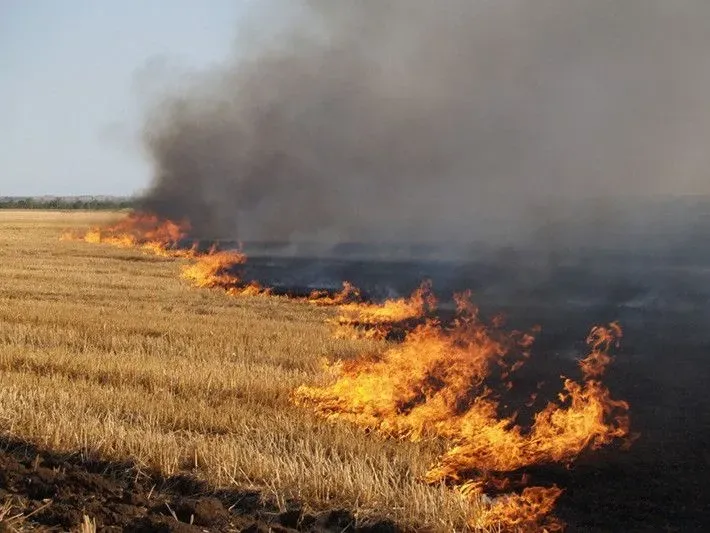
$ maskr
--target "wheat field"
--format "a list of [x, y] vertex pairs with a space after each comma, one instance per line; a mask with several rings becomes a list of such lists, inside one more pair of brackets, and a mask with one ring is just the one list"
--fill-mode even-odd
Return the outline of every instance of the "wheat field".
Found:
[[330, 376], [322, 361], [348, 358], [382, 349], [378, 342], [335, 338], [325, 320], [334, 311], [278, 297], [230, 297], [223, 292], [194, 288], [179, 277], [181, 260], [151, 256], [136, 250], [59, 239], [64, 231], [109, 222], [121, 214], [84, 212], [0, 211], [0, 427], [5, 434], [48, 448], [112, 460], [132, 460], [138, 469], [166, 474], [189, 473], [207, 481], [216, 488], [257, 488], [268, 499], [281, 504], [295, 498], [312, 511], [340, 507], [352, 510], [361, 521], [375, 516], [393, 519], [405, 527], [441, 531], [464, 530], [477, 511], [453, 490], [425, 485], [420, 479], [442, 449], [433, 442], [416, 443], [383, 439], [341, 423], [328, 423], [291, 403], [290, 395], [298, 385], [324, 383]]

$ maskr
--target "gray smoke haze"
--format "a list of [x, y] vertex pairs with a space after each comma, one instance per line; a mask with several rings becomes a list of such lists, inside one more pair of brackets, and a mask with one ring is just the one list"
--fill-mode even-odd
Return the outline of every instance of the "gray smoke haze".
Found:
[[530, 235], [558, 217], [574, 215], [578, 205], [621, 212], [629, 197], [710, 194], [710, 3], [706, 0], [342, 0], [263, 1], [261, 14], [238, 36], [234, 58], [222, 66], [198, 74], [150, 111], [144, 138], [155, 169], [155, 179], [144, 200], [144, 206], [170, 218], [190, 218], [198, 237], [255, 240], [468, 240]]

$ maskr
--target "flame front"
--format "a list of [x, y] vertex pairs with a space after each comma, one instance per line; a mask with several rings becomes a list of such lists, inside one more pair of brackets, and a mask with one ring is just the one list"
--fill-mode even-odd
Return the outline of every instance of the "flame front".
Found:
[[246, 256], [242, 252], [234, 250], [219, 251], [212, 249], [206, 254], [199, 256], [193, 264], [184, 266], [182, 272], [182, 277], [192, 282], [195, 286], [203, 288], [220, 288], [225, 290], [228, 294], [236, 296], [241, 295], [256, 295], [270, 292], [253, 281], [248, 283], [244, 282], [234, 269], [246, 262]]
[[195, 243], [188, 248], [182, 246], [185, 242], [192, 227], [186, 220], [180, 223], [163, 219], [151, 214], [143, 213], [132, 213], [112, 226], [92, 228], [84, 234], [66, 233], [61, 237], [65, 240], [81, 240], [92, 243], [103, 243], [124, 248], [136, 248], [160, 256], [195, 259], [194, 263], [183, 268], [182, 275], [198, 287], [223, 289], [230, 295], [249, 295], [268, 294], [269, 290], [260, 286], [257, 282], [244, 282], [236, 272], [236, 266], [246, 263], [246, 255], [236, 250], [218, 250], [214, 245], [208, 252], [199, 252]]
[[[550, 513], [562, 491], [559, 487], [530, 486], [526, 467], [572, 461], [585, 450], [598, 448], [629, 435], [628, 403], [613, 399], [600, 379], [611, 360], [609, 350], [617, 344], [623, 332], [617, 323], [593, 328], [586, 340], [591, 352], [579, 362], [581, 376], [578, 380], [564, 378], [557, 398], [540, 409], [527, 425], [519, 422], [517, 415], [501, 415], [501, 396], [512, 387], [511, 377], [527, 360], [533, 337], [527, 333], [502, 331], [502, 322], [495, 319], [490, 327], [482, 323], [468, 293], [455, 296], [457, 316], [449, 325], [443, 325], [434, 315], [437, 302], [427, 281], [408, 298], [390, 299], [380, 304], [363, 301], [361, 291], [346, 281], [341, 292], [314, 291], [306, 300], [317, 305], [339, 306], [336, 334], [381, 339], [397, 338], [402, 342], [392, 343], [379, 355], [333, 364], [336, 380], [328, 387], [301, 386], [293, 394], [294, 403], [310, 407], [328, 419], [342, 419], [389, 436], [414, 440], [429, 438], [444, 440], [448, 448], [423, 476], [426, 483], [447, 484], [477, 504], [470, 528], [523, 531], [559, 529], [564, 525]], [[198, 287], [219, 288], [231, 295], [270, 294], [270, 290], [254, 282], [244, 282], [238, 270], [247, 260], [242, 251], [211, 249], [205, 253], [182, 247], [191, 226], [137, 212], [111, 227], [90, 230], [82, 236], [64, 235], [68, 238], [123, 247], [135, 247], [157, 255], [192, 258], [193, 262], [183, 267], [182, 276]]]
[[[529, 427], [518, 425], [515, 417], [499, 416], [499, 395], [491, 384], [498, 379], [505, 386], [509, 377], [526, 359], [532, 338], [529, 334], [503, 332], [497, 325], [488, 327], [479, 320], [476, 309], [466, 297], [459, 300], [460, 313], [451, 326], [445, 327], [433, 318], [418, 326], [399, 344], [392, 344], [380, 357], [344, 362], [339, 366], [339, 376], [332, 385], [324, 387], [301, 386], [294, 394], [296, 404], [310, 406], [326, 418], [347, 420], [365, 428], [378, 430], [388, 435], [415, 440], [432, 437], [445, 439], [450, 447], [427, 472], [425, 480], [431, 483], [444, 482], [458, 486], [468, 495], [479, 498], [491, 489], [508, 486], [516, 471], [531, 465], [573, 461], [584, 449], [593, 449], [628, 435], [628, 404], [611, 399], [608, 389], [597, 379], [610, 361], [608, 351], [622, 332], [617, 324], [594, 328], [588, 340], [591, 352], [580, 364], [583, 376], [581, 380], [564, 379], [559, 397], [540, 410]], [[562, 491], [556, 487], [527, 487], [521, 492], [494, 499], [472, 527], [501, 525], [507, 528], [538, 527]], [[546, 528], [560, 523], [547, 517]]]
[[347, 281], [344, 281], [342, 290], [332, 295], [329, 291], [321, 290], [315, 290], [311, 292], [307, 299], [308, 302], [318, 305], [325, 306], [337, 306], [361, 301], [362, 298], [360, 290], [351, 283]]
[[67, 240], [83, 240], [90, 243], [103, 243], [124, 248], [138, 248], [156, 255], [175, 257], [193, 257], [196, 253], [194, 247], [184, 248], [179, 245], [186, 239], [191, 229], [189, 222], [185, 221], [179, 222], [161, 219], [155, 215], [144, 213], [132, 213], [112, 226], [93, 228], [83, 234], [66, 233], [62, 237]]
[[380, 339], [385, 338], [393, 332], [403, 332], [415, 326], [415, 321], [420, 320], [436, 308], [437, 302], [432, 290], [431, 281], [425, 281], [407, 298], [388, 299], [381, 303], [361, 302], [353, 302], [343, 303], [340, 307], [338, 316], [335, 321], [338, 325], [337, 336], [342, 337], [362, 336], [367, 338]]

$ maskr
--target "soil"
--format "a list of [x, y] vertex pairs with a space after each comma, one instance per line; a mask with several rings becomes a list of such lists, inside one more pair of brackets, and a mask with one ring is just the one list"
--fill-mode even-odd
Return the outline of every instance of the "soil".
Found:
[[0, 508], [0, 531], [77, 531], [85, 515], [94, 520], [99, 532], [163, 532], [167, 533], [214, 532], [289, 532], [298, 531], [331, 532], [351, 531], [391, 533], [400, 530], [390, 522], [358, 523], [352, 513], [345, 510], [334, 510], [317, 514], [306, 514], [297, 503], [290, 503], [285, 511], [265, 501], [257, 491], [212, 491], [204, 483], [186, 476], [164, 477], [142, 473], [129, 464], [84, 460], [80, 457], [54, 453], [14, 440], [0, 439], [0, 503], [11, 507]]

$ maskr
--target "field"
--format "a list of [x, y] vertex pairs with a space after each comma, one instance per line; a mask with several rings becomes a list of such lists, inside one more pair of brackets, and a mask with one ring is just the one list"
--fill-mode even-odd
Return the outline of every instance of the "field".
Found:
[[472, 510], [450, 491], [424, 485], [419, 480], [438, 452], [435, 445], [388, 441], [345, 425], [325, 423], [288, 402], [290, 393], [300, 384], [320, 382], [328, 376], [321, 365], [324, 356], [346, 358], [372, 348], [372, 342], [334, 339], [324, 321], [329, 310], [280, 298], [229, 298], [223, 292], [195, 289], [179, 279], [179, 261], [146, 255], [141, 252], [59, 239], [64, 230], [109, 222], [116, 214], [7, 211], [0, 213], [0, 348], [0, 418], [5, 439], [18, 439], [46, 449], [77, 454], [86, 459], [133, 463], [130, 474], [155, 471], [165, 476], [189, 473], [219, 488], [258, 489], [265, 500], [283, 511], [294, 498], [306, 506], [306, 512], [346, 507], [363, 523], [372, 517], [387, 517], [401, 524], [444, 530], [461, 527]]
[[[166, 257], [140, 250], [59, 238], [67, 231], [108, 224], [124, 216], [119, 213], [19, 211], [0, 211], [0, 529], [143, 531], [303, 531], [490, 530], [485, 503], [424, 479], [449, 448], [442, 440], [385, 439], [378, 431], [358, 430], [357, 404], [367, 392], [373, 400], [393, 376], [373, 374], [371, 369], [396, 373], [402, 365], [368, 367], [366, 355], [408, 353], [406, 361], [424, 361], [432, 352], [435, 365], [456, 382], [470, 370], [471, 352], [464, 352], [455, 368], [456, 337], [438, 361], [432, 349], [448, 339], [437, 330], [419, 347], [416, 335], [402, 344], [335, 336], [328, 322], [339, 311], [280, 296], [229, 296], [224, 290], [196, 288], [180, 272], [195, 260]], [[708, 316], [708, 256], [699, 248], [680, 254], [620, 254], [599, 248], [562, 262], [545, 262], [541, 254], [522, 251], [521, 259], [478, 256], [467, 263], [336, 261], [262, 255], [250, 260], [251, 275], [270, 288], [280, 280], [300, 291], [315, 274], [329, 283], [350, 274], [370, 292], [398, 283], [412, 287], [425, 271], [438, 287], [455, 290], [476, 284], [483, 312], [504, 311], [518, 328], [543, 323], [532, 349], [533, 364], [525, 364], [512, 391], [523, 401], [525, 387], [539, 388], [538, 408], [559, 392], [559, 375], [575, 376], [589, 326], [618, 319], [623, 326], [622, 348], [604, 379], [614, 399], [629, 400], [632, 440], [624, 445], [570, 453], [563, 461], [548, 457], [501, 466], [498, 471], [564, 489], [553, 512], [573, 531], [705, 531], [710, 520], [706, 486], [710, 472], [707, 337], [702, 324]], [[357, 358], [358, 375], [349, 375], [335, 399], [308, 388], [305, 397], [354, 402], [341, 413], [357, 424], [324, 421], [313, 409], [293, 405], [297, 387], [331, 384], [339, 369], [323, 362]], [[475, 469], [487, 458], [500, 465], [507, 447], [492, 443], [470, 456]], [[464, 429], [454, 411], [435, 422], [455, 437]], [[398, 411], [388, 421], [408, 431], [412, 411]], [[511, 451], [534, 450], [525, 433]], [[493, 507], [509, 502], [494, 491]]]

